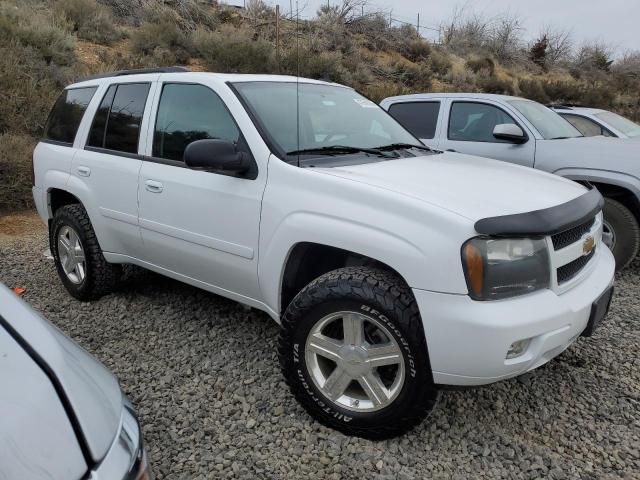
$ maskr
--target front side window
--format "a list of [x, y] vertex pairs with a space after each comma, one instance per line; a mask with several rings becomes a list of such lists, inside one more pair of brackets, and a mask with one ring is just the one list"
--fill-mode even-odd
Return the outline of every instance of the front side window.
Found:
[[451, 108], [448, 131], [448, 139], [456, 141], [463, 141], [493, 143], [503, 143], [506, 141], [497, 139], [493, 135], [495, 127], [501, 124], [516, 124], [512, 117], [498, 107], [489, 104], [474, 102], [454, 102]]
[[545, 106], [536, 102], [528, 100], [510, 100], [509, 103], [525, 117], [537, 130], [545, 140], [553, 140], [580, 137], [583, 135], [575, 127], [565, 120], [558, 114]]
[[599, 119], [629, 137], [640, 137], [640, 125], [639, 125], [628, 119], [612, 112], [604, 112], [594, 115]]
[[588, 137], [604, 135], [605, 136], [613, 136], [608, 131], [604, 129], [598, 124], [592, 120], [588, 118], [577, 115], [569, 114], [561, 114], [561, 116], [574, 126], [578, 130], [585, 136]]
[[137, 83], [133, 84], [121, 84], [111, 85], [107, 91], [96, 113], [88, 138], [87, 145], [93, 147], [103, 148], [115, 151], [134, 154], [138, 152], [138, 144], [142, 119], [150, 86], [148, 83]]
[[159, 158], [182, 161], [185, 148], [192, 142], [204, 139], [219, 139], [239, 142], [240, 132], [233, 119], [220, 97], [209, 88], [205, 86], [196, 84], [166, 84], [163, 88], [158, 108], [153, 143], [153, 156]]
[[[420, 142], [379, 106], [347, 87], [321, 84], [286, 82], [241, 82], [234, 85], [242, 100], [257, 120], [259, 127], [273, 144], [293, 163], [296, 155], [307, 155], [311, 158], [322, 159], [331, 156], [331, 152], [367, 149], [372, 149], [395, 144], [407, 144], [421, 146]], [[362, 157], [359, 161], [373, 161], [373, 157], [364, 156], [355, 152]]]
[[85, 87], [65, 90], [58, 98], [50, 114], [45, 127], [44, 134], [44, 139], [71, 144], [73, 144], [79, 125], [86, 110], [97, 88], [98, 87]]
[[389, 112], [397, 121], [418, 138], [425, 139], [434, 139], [440, 108], [440, 102], [404, 102], [394, 104], [389, 108]]

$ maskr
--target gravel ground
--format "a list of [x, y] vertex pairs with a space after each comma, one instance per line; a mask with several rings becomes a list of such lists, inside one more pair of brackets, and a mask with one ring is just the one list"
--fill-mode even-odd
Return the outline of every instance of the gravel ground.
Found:
[[315, 423], [292, 398], [280, 376], [276, 355], [277, 326], [266, 315], [197, 289], [149, 273], [137, 272], [130, 277], [118, 293], [88, 304], [71, 299], [58, 280], [52, 263], [41, 256], [47, 244], [44, 229], [9, 237], [0, 235], [0, 281], [10, 286], [26, 286], [25, 299], [115, 372], [139, 412], [155, 476], [159, 479], [234, 478], [316, 479], [365, 478], [397, 479], [450, 478], [572, 478], [589, 479], [640, 478], [640, 261], [619, 278], [610, 316], [592, 339], [582, 339], [552, 362], [522, 378], [478, 389], [444, 393], [431, 418], [406, 436], [385, 442], [372, 442], [344, 436]]

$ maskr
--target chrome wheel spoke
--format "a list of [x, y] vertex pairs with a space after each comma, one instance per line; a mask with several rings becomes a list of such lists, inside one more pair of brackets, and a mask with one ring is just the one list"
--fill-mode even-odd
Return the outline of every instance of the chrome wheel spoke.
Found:
[[58, 247], [59, 253], [61, 252], [67, 255], [71, 252], [71, 245], [66, 237], [62, 236], [60, 236], [58, 240]]
[[364, 327], [364, 323], [362, 318], [360, 315], [353, 313], [346, 313], [343, 318], [343, 323], [344, 341], [345, 345], [359, 346], [363, 343]]
[[337, 341], [319, 333], [316, 333], [308, 340], [307, 349], [314, 353], [331, 360], [336, 361], [340, 359], [339, 351], [342, 345]]
[[342, 395], [353, 379], [349, 376], [345, 370], [338, 366], [334, 370], [327, 379], [322, 389], [334, 400], [338, 398]]
[[86, 278], [85, 254], [78, 234], [70, 226], [64, 226], [59, 230], [57, 241], [59, 258], [60, 264], [65, 274], [70, 281], [76, 284], [80, 284]]
[[366, 348], [370, 366], [374, 368], [383, 366], [400, 364], [402, 361], [402, 355], [398, 346], [394, 343], [390, 343], [390, 344], [378, 346], [378, 345], [371, 346]]
[[388, 398], [387, 390], [386, 388], [376, 373], [371, 372], [359, 378], [358, 381], [368, 397], [373, 402], [374, 406], [380, 406], [387, 402]]

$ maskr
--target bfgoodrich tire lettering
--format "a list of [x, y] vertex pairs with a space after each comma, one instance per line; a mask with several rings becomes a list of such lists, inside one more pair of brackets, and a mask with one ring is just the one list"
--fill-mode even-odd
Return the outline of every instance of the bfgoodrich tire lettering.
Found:
[[[51, 223], [49, 235], [50, 248], [53, 256], [58, 274], [62, 282], [71, 295], [80, 300], [88, 300], [98, 298], [113, 291], [121, 275], [122, 270], [120, 265], [109, 264], [105, 259], [86, 211], [81, 204], [74, 204], [61, 207], [57, 210]], [[86, 269], [84, 279], [79, 283], [71, 281], [65, 272], [60, 260], [60, 254], [58, 246], [58, 237], [60, 230], [70, 228], [76, 233], [82, 245], [84, 251], [85, 265]]]
[[619, 271], [628, 266], [637, 255], [640, 248], [640, 229], [638, 221], [632, 212], [623, 204], [611, 198], [605, 198], [605, 204], [603, 211], [605, 226], [605, 234], [613, 234], [614, 242], [612, 252], [616, 261], [616, 270]]
[[[411, 291], [400, 278], [388, 272], [364, 267], [351, 267], [332, 271], [313, 281], [296, 296], [284, 313], [279, 341], [279, 358], [284, 376], [294, 396], [311, 415], [323, 424], [347, 434], [376, 440], [394, 437], [408, 431], [423, 420], [436, 404], [438, 392], [433, 383], [426, 342], [418, 309]], [[305, 347], [308, 335], [318, 321], [334, 312], [358, 312], [384, 326], [400, 349], [404, 367], [404, 382], [402, 388], [389, 405], [374, 411], [355, 411], [337, 403], [321, 392], [312, 377], [305, 359]]]

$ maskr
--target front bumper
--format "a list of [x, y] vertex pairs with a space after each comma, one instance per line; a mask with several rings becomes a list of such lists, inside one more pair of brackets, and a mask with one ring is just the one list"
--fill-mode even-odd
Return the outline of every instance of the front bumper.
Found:
[[119, 432], [105, 457], [94, 470], [90, 471], [89, 480], [151, 480], [152, 478], [143, 443], [141, 428], [130, 402], [125, 399], [122, 412], [122, 417]]
[[[424, 326], [435, 384], [466, 386], [481, 385], [520, 375], [544, 364], [562, 352], [577, 339], [588, 324], [592, 304], [613, 282], [615, 262], [611, 253], [607, 248], [601, 248], [591, 262], [595, 264], [589, 275], [575, 287], [561, 294], [546, 290], [507, 300], [478, 302], [465, 295], [446, 294], [414, 289]], [[524, 353], [516, 358], [506, 360], [507, 351], [513, 342], [529, 338], [533, 339]]]

